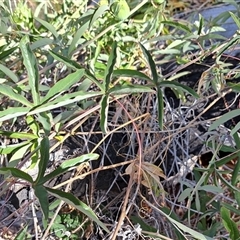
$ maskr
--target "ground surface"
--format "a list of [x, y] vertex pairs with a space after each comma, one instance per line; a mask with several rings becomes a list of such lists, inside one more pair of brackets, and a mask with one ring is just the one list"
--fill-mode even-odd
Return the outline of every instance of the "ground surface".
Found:
[[[64, 143], [54, 149], [51, 155], [52, 160], [49, 164], [47, 171], [51, 172], [65, 160], [84, 154], [89, 153], [97, 146], [95, 153], [100, 155], [99, 160], [84, 165], [76, 172], [72, 171], [48, 182], [46, 186], [53, 187], [73, 177], [89, 173], [86, 177], [81, 177], [72, 183], [70, 192], [83, 201], [88, 203], [96, 212], [100, 220], [109, 226], [113, 232], [120, 217], [124, 217], [124, 223], [121, 227], [117, 239], [152, 239], [147, 232], [155, 233], [154, 237], [166, 236], [173, 240], [178, 238], [172, 226], [157, 209], [162, 208], [165, 213], [171, 212], [183, 223], [190, 226], [196, 226], [199, 218], [203, 216], [195, 211], [195, 215], [191, 213], [191, 225], [186, 217], [189, 206], [195, 209], [195, 202], [187, 200], [179, 201], [178, 198], [186, 187], [185, 181], [195, 185], [194, 174], [192, 174], [191, 159], [195, 159], [194, 165], [200, 168], [207, 167], [212, 158], [213, 154], [206, 145], [208, 128], [214, 119], [234, 109], [239, 109], [239, 95], [233, 91], [224, 96], [215, 92], [213, 88], [205, 88], [213, 75], [209, 70], [216, 66], [216, 58], [213, 54], [203, 60], [197, 61], [177, 72], [190, 71], [187, 75], [177, 78], [178, 82], [190, 87], [200, 94], [200, 98], [196, 99], [188, 94], [181, 101], [169, 87], [164, 89], [164, 129], [160, 130], [157, 117], [157, 103], [155, 94], [149, 93], [128, 96], [110, 105], [109, 116], [109, 129], [114, 131], [108, 136], [102, 134], [99, 125], [100, 120], [98, 114], [94, 113], [70, 134]], [[30, 210], [29, 189], [19, 189], [16, 183], [14, 193], [9, 193], [10, 199], [2, 208], [1, 220], [11, 218], [1, 222], [1, 229], [6, 228], [6, 232], [1, 237], [6, 239], [20, 229], [22, 212], [26, 212], [24, 216], [30, 223], [30, 230], [34, 229]], [[169, 10], [175, 14], [184, 11], [210, 6], [217, 1], [197, 1], [189, 2], [169, 1], [168, 6]], [[103, 232], [90, 223], [82, 235], [82, 239], [111, 239], [111, 236]], [[229, 137], [229, 130], [240, 121], [240, 117], [238, 116], [228, 121], [214, 133], [216, 140], [220, 136]], [[79, 222], [85, 220], [82, 214], [65, 204], [60, 210], [62, 218], [77, 216]], [[239, 61], [238, 55], [232, 56], [228, 55], [221, 58], [222, 62], [231, 64], [229, 70], [237, 68]], [[171, 68], [168, 63], [161, 65], [163, 76], [179, 67], [177, 62], [171, 61]], [[138, 125], [127, 125], [114, 130], [126, 122], [139, 116], [143, 116], [135, 123]], [[71, 132], [78, 124], [78, 122], [70, 126], [66, 123], [65, 133]], [[233, 82], [239, 82], [239, 78], [233, 78], [224, 72], [223, 77]], [[126, 214], [122, 216], [122, 207], [124, 202], [129, 203]], [[81, 227], [72, 225], [71, 233], [81, 232]], [[142, 153], [142, 162], [137, 165], [133, 160], [139, 157]], [[49, 235], [47, 239], [57, 239], [54, 230]], [[20, 208], [21, 212], [18, 216], [12, 206], [16, 209]], [[138, 230], [140, 224], [143, 231], [140, 237]], [[41, 218], [41, 213], [38, 209], [36, 217]], [[137, 167], [142, 169], [140, 175]], [[228, 154], [224, 152], [220, 158]], [[230, 167], [234, 168], [234, 161]], [[139, 175], [144, 177], [139, 180]], [[202, 81], [203, 77], [205, 81], [203, 85]], [[154, 166], [160, 167], [155, 170]], [[53, 141], [52, 146], [57, 143]], [[206, 217], [206, 222], [210, 221]]]

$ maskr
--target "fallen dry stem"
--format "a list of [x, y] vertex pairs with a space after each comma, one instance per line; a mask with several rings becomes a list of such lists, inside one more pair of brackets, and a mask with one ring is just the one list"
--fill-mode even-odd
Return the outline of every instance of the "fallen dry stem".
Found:
[[114, 168], [115, 168], [129, 164], [130, 164], [136, 161], [136, 159], [132, 160], [131, 160], [115, 164], [113, 164], [109, 166], [102, 166], [98, 168], [97, 168], [85, 173], [83, 173], [72, 178], [53, 187], [51, 188], [55, 189], [59, 188], [69, 183], [71, 183], [76, 180], [80, 179], [84, 179], [87, 176], [100, 171], [108, 170]]

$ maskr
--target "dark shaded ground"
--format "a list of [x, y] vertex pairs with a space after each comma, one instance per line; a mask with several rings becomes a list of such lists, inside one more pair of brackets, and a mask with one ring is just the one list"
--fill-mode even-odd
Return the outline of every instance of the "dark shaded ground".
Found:
[[[92, 168], [95, 169], [101, 166], [108, 166], [130, 160], [127, 156], [133, 156], [137, 154], [138, 146], [137, 139], [135, 143], [136, 149], [130, 151], [129, 134], [122, 132], [120, 133], [114, 133], [104, 141], [96, 151], [100, 156], [100, 160], [92, 162]], [[127, 186], [127, 178], [120, 176], [126, 167], [120, 167], [98, 172], [90, 177], [74, 182], [73, 187], [79, 198], [85, 194], [85, 187], [86, 183], [90, 184], [90, 180], [94, 184], [93, 188], [96, 189], [107, 190], [115, 192], [121, 192], [123, 188]], [[205, 109], [209, 106], [216, 97], [215, 96], [206, 100], [209, 95], [214, 94], [214, 90], [211, 88], [203, 93], [197, 105], [192, 109], [193, 116], [189, 115], [188, 107], [191, 107], [195, 99], [191, 95], [186, 95], [186, 102], [184, 103], [176, 97], [172, 90], [166, 87], [165, 92], [165, 97], [172, 109], [183, 108], [182, 115], [184, 115], [186, 110], [187, 120], [185, 126]], [[196, 120], [199, 123], [192, 129], [200, 135], [202, 135], [207, 132], [208, 128], [205, 124], [201, 124], [206, 120], [220, 116], [234, 109], [238, 108], [240, 98], [235, 99], [236, 93], [233, 92], [226, 95], [224, 99], [222, 98], [212, 107], [202, 115], [200, 119]], [[65, 154], [69, 157], [83, 153], [89, 153], [102, 139], [103, 135], [99, 134], [93, 134], [88, 138], [86, 147], [86, 141], [79, 136], [72, 136], [65, 141], [64, 147], [70, 150]], [[208, 70], [216, 61], [210, 57], [200, 64], [194, 64], [182, 70], [183, 71], [190, 71], [191, 73], [178, 79], [180, 83], [190, 87], [197, 91], [198, 84], [204, 71]], [[200, 152], [204, 143], [197, 138], [194, 138], [189, 145], [189, 154], [194, 155], [198, 155]], [[67, 173], [50, 183], [51, 187], [70, 178], [71, 173]], [[167, 166], [164, 167], [165, 171], [170, 171], [170, 167], [172, 168], [173, 159], [172, 152], [167, 152]], [[240, 115], [232, 120], [226, 122], [225, 126], [231, 129], [234, 125], [240, 121]], [[91, 117], [84, 127], [84, 131], [90, 131], [92, 127]], [[231, 68], [232, 68], [238, 65], [238, 61], [226, 59], [225, 61], [233, 64]], [[172, 124], [173, 129], [178, 129], [184, 126], [176, 122]], [[92, 131], [100, 131], [98, 122]], [[240, 78], [226, 80], [233, 82], [238, 83]], [[156, 159], [154, 164], [161, 165], [161, 159]], [[177, 149], [177, 155], [182, 156], [182, 149]], [[183, 130], [181, 137], [184, 137], [185, 132]], [[226, 102], [229, 107], [229, 109], [226, 108]], [[169, 176], [168, 172], [165, 174]]]
[[[83, 200], [86, 196], [99, 191], [104, 191], [107, 197], [101, 200], [102, 206], [106, 206], [114, 197], [123, 192], [127, 185], [128, 181], [128, 176], [122, 176], [126, 166], [97, 172], [92, 175], [74, 182], [72, 186], [72, 193], [77, 197]], [[171, 89], [165, 88], [165, 100], [171, 107], [166, 115], [166, 125], [170, 130], [179, 129], [186, 126], [190, 121], [194, 120], [196, 116], [204, 111], [216, 98], [216, 96], [208, 98], [211, 94], [214, 94], [214, 90], [210, 88], [209, 90], [203, 92], [197, 104], [191, 95], [186, 95], [186, 102], [183, 102], [177, 98]], [[212, 153], [202, 153], [201, 151], [204, 144], [198, 137], [194, 136], [188, 144], [186, 144], [187, 154], [181, 148], [177, 146], [175, 142], [180, 142], [188, 137], [188, 133], [185, 129], [181, 134], [172, 138], [172, 142], [163, 141], [156, 151], [166, 151], [165, 160], [160, 157], [155, 159], [153, 163], [160, 166], [168, 177], [176, 174], [178, 170], [177, 163], [182, 160], [186, 160], [187, 157], [202, 154], [203, 165], [207, 165], [209, 161], [212, 157]], [[122, 131], [123, 132], [114, 133], [110, 136], [98, 147], [96, 152], [100, 155], [99, 160], [92, 162], [92, 170], [102, 166], [108, 166], [130, 160], [137, 155], [138, 148], [138, 144], [136, 139], [130, 137], [129, 133]], [[200, 136], [204, 135], [208, 130], [208, 126], [203, 122], [212, 118], [220, 116], [230, 111], [239, 107], [239, 97], [235, 98], [237, 94], [233, 92], [226, 95], [224, 100], [222, 97], [218, 102], [202, 115], [200, 119], [196, 120], [197, 124], [191, 130]], [[90, 134], [86, 140], [81, 135], [74, 135], [67, 139], [63, 146], [67, 150], [64, 154], [62, 161], [67, 158], [75, 157], [81, 154], [90, 152], [102, 139], [103, 134]], [[210, 58], [200, 64], [194, 64], [182, 70], [192, 72], [186, 76], [179, 78], [178, 82], [197, 90], [199, 82], [204, 71], [208, 70], [214, 63], [214, 59]], [[69, 172], [48, 183], [50, 187], [67, 180], [73, 175]], [[88, 122], [84, 124], [83, 129], [86, 133], [91, 130], [96, 131], [100, 131], [98, 122], [92, 130], [93, 124], [91, 117]], [[185, 117], [184, 124], [180, 121], [172, 122], [171, 117], [172, 111], [181, 110], [180, 118]], [[16, 196], [14, 192], [10, 200], [17, 209], [22, 200], [23, 194]], [[225, 126], [231, 129], [234, 125], [240, 121], [240, 115], [232, 120], [228, 121]], [[117, 218], [119, 205], [116, 209], [111, 209], [111, 216]], [[238, 66], [238, 60], [225, 60], [233, 64], [231, 68]], [[240, 78], [226, 80], [236, 83], [240, 82]], [[149, 136], [155, 137], [156, 132]], [[192, 116], [189, 110], [192, 106]], [[142, 191], [147, 192], [143, 186]], [[226, 104], [231, 107], [226, 109]], [[139, 101], [143, 101], [143, 98], [139, 98]], [[136, 145], [134, 149], [130, 146]], [[208, 80], [211, 81], [211, 75]], [[114, 105], [111, 111], [114, 111]], [[222, 156], [227, 155], [224, 152]], [[18, 196], [22, 196], [20, 200]], [[168, 143], [168, 148], [165, 147]], [[86, 185], [88, 190], [86, 191]]]

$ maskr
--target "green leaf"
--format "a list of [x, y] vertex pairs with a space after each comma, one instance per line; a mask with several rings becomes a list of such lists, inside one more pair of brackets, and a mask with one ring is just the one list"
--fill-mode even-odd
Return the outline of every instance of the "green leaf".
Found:
[[[240, 216], [240, 210], [237, 208], [236, 207], [224, 202], [221, 202], [221, 205], [225, 208], [229, 210], [239, 216]], [[238, 190], [239, 192], [239, 189]]]
[[31, 103], [24, 97], [19, 93], [15, 92], [13, 88], [8, 86], [9, 85], [1, 84], [0, 87], [0, 93], [8, 97], [12, 100], [14, 100], [23, 104], [24, 105], [29, 106], [27, 107], [31, 107], [34, 105]]
[[184, 189], [178, 198], [178, 201], [181, 202], [190, 197], [193, 190], [191, 188], [188, 188]]
[[157, 229], [145, 223], [140, 217], [136, 216], [130, 216], [131, 221], [135, 224], [139, 224], [140, 225], [142, 230], [150, 232], [155, 233], [158, 231]]
[[223, 224], [226, 229], [230, 234], [230, 239], [235, 240], [239, 239], [240, 235], [240, 233], [236, 224], [230, 217], [230, 211], [223, 207], [221, 207], [220, 211], [221, 217], [223, 221]]
[[0, 56], [0, 60], [4, 60], [5, 58], [10, 56], [18, 47], [13, 47], [5, 51], [1, 52]]
[[130, 14], [130, 9], [127, 2], [125, 1], [127, 0], [115, 0], [110, 7], [110, 9], [117, 18], [122, 21], [128, 18]]
[[199, 96], [193, 89], [189, 87], [174, 81], [162, 81], [157, 85], [160, 87], [166, 87], [173, 88], [178, 90], [178, 89], [188, 93], [195, 97], [195, 98], [199, 98]]
[[115, 95], [119, 94], [119, 95], [123, 94], [138, 93], [150, 92], [154, 92], [154, 90], [149, 87], [148, 87], [141, 85], [117, 85], [109, 89], [109, 94], [113, 94]]
[[234, 191], [234, 198], [236, 201], [238, 206], [240, 206], [240, 192], [238, 191]]
[[81, 91], [87, 92], [91, 86], [92, 85], [92, 81], [90, 79], [86, 78], [85, 77], [83, 81], [82, 81], [80, 86], [78, 86], [78, 90]]
[[6, 146], [0, 146], [0, 152], [1, 156], [3, 154], [8, 154], [14, 152], [15, 152], [20, 149], [24, 147], [29, 145], [30, 141], [27, 141], [23, 142], [15, 144], [9, 144]]
[[85, 76], [98, 86], [99, 89], [103, 92], [104, 92], [104, 88], [103, 84], [101, 84], [97, 78], [86, 69], [85, 70]]
[[33, 187], [35, 191], [35, 194], [39, 201], [45, 220], [47, 220], [49, 215], [49, 206], [48, 193], [45, 187], [41, 185], [37, 185]]
[[101, 102], [100, 119], [100, 125], [101, 129], [105, 134], [107, 131], [107, 119], [108, 113], [109, 101], [109, 97], [108, 95], [104, 95], [102, 98]]
[[161, 89], [157, 89], [157, 95], [158, 103], [157, 101], [158, 107], [158, 118], [159, 126], [161, 130], [163, 129], [163, 125], [164, 111], [164, 105], [163, 94]]
[[92, 15], [91, 19], [89, 23], [89, 28], [91, 27], [94, 22], [100, 18], [103, 14], [105, 12], [109, 9], [108, 5], [103, 4], [105, 5], [100, 6], [96, 9]]
[[22, 116], [28, 113], [30, 109], [31, 108], [25, 107], [12, 107], [11, 109], [11, 107], [3, 111], [0, 111], [0, 122], [1, 122], [11, 119], [21, 116]]
[[195, 191], [195, 202], [196, 210], [200, 212], [201, 210], [201, 206], [199, 196], [199, 192], [197, 191]]
[[240, 135], [238, 133], [234, 133], [233, 136], [236, 146], [236, 149], [240, 149]]
[[240, 127], [240, 122], [238, 122], [235, 127], [231, 130], [231, 134], [232, 136], [239, 131]]
[[43, 112], [38, 114], [38, 119], [37, 119], [39, 122], [39, 124], [40, 122], [45, 133], [45, 135], [49, 135], [51, 130], [52, 124], [51, 125], [51, 120], [52, 118], [51, 113]]
[[20, 139], [24, 140], [22, 139], [34, 139], [38, 138], [38, 136], [34, 134], [22, 132], [18, 132], [4, 131], [0, 130], [0, 134], [8, 137], [9, 138]]
[[79, 157], [64, 161], [60, 166], [62, 169], [68, 169], [77, 165], [79, 165], [79, 164], [87, 161], [96, 160], [99, 158], [99, 155], [95, 153], [91, 153], [93, 154], [85, 154]]
[[16, 168], [8, 167], [4, 167], [0, 168], [0, 173], [4, 174], [9, 173], [14, 177], [18, 179], [22, 179], [28, 181], [29, 183], [33, 183], [33, 180], [31, 176], [23, 171]]
[[[218, 174], [219, 179], [224, 183], [222, 184], [224, 184], [228, 187], [233, 191], [238, 191], [240, 190], [236, 187], [232, 185], [230, 184], [232, 183], [228, 183], [230, 182], [226, 180], [224, 176], [222, 176], [223, 174], [217, 172]], [[238, 209], [239, 214], [240, 216], [240, 212]], [[222, 204], [223, 206], [225, 205], [223, 204]]]
[[[40, 151], [39, 152], [40, 148], [39, 139], [32, 141], [31, 152], [31, 164], [29, 168], [30, 169], [31, 169], [35, 167], [36, 169], [40, 166], [37, 166], [37, 165], [39, 161]], [[36, 174], [38, 173], [37, 171]]]
[[232, 175], [231, 181], [232, 185], [233, 185], [235, 186], [239, 180], [240, 164], [240, 157], [238, 153], [238, 157], [235, 164]]
[[11, 154], [11, 156], [9, 160], [8, 159], [8, 163], [7, 167], [17, 167], [17, 166], [19, 163], [26, 155], [33, 144], [32, 142], [27, 142], [29, 143], [25, 145], [20, 147], [19, 148], [14, 150]]
[[189, 74], [190, 73], [192, 72], [185, 71], [184, 72], [180, 72], [176, 74], [175, 74], [166, 80], [168, 81], [172, 81], [176, 79], [180, 79], [179, 78]]
[[[175, 220], [179, 222], [181, 221], [178, 215], [179, 214], [177, 214], [173, 211], [167, 207], [161, 207], [161, 211], [162, 211], [170, 217]], [[184, 237], [182, 232], [180, 231], [179, 230], [176, 226], [172, 225], [174, 226], [174, 231], [176, 235], [176, 239], [181, 240], [186, 240], [186, 238]]]
[[239, 84], [235, 83], [228, 82], [226, 83], [228, 87], [229, 87], [235, 92], [240, 92], [240, 84], [238, 83]]
[[85, 154], [79, 157], [68, 160], [66, 160], [56, 169], [42, 178], [39, 183], [42, 184], [43, 184], [51, 179], [52, 179], [75, 167], [82, 163], [94, 160], [96, 160], [100, 157], [99, 156], [98, 154]]
[[101, 103], [100, 122], [100, 126], [102, 131], [106, 133], [107, 131], [107, 123], [108, 111], [109, 93], [108, 93], [110, 85], [113, 72], [114, 66], [116, 62], [117, 56], [117, 45], [116, 41], [114, 41], [112, 46], [112, 50], [108, 60], [107, 67], [105, 71], [104, 82], [103, 84], [104, 88], [105, 95], [102, 98]]
[[102, 95], [102, 93], [96, 92], [88, 92], [78, 91], [80, 92], [69, 93], [71, 94], [66, 94], [63, 96], [59, 97], [56, 99], [52, 101], [41, 105], [37, 107], [28, 113], [28, 115], [30, 115], [48, 111], [53, 109], [68, 105], [68, 104], [72, 104], [72, 103], [84, 100], [88, 98], [96, 97], [100, 95]]
[[20, 46], [22, 53], [23, 58], [24, 60], [23, 62], [27, 70], [28, 74], [29, 81], [29, 85], [31, 89], [33, 101], [35, 105], [38, 105], [40, 101], [39, 90], [39, 79], [38, 66], [36, 58], [30, 48], [29, 43], [29, 39], [27, 35], [25, 35], [20, 42]]
[[176, 55], [181, 54], [181, 51], [177, 49], [161, 49], [163, 50], [158, 50], [158, 54], [170, 54], [174, 55], [175, 54]]
[[140, 43], [139, 42], [142, 51], [144, 55], [151, 70], [153, 81], [156, 87], [158, 84], [158, 76], [156, 67], [155, 63], [152, 58], [151, 55], [144, 46]]
[[64, 91], [69, 90], [69, 88], [81, 79], [84, 74], [84, 69], [80, 69], [73, 73], [68, 75], [68, 76], [63, 79], [62, 79], [55, 84], [53, 85], [55, 86], [51, 87], [46, 96], [42, 99], [41, 103], [43, 103], [50, 100], [53, 97], [58, 94], [59, 94]]
[[17, 237], [16, 235], [15, 240], [23, 240], [27, 239], [27, 235], [28, 225], [26, 225], [19, 233], [18, 231]]
[[204, 19], [199, 13], [199, 18], [200, 20], [199, 22], [198, 33], [196, 34], [201, 35], [204, 23]]
[[225, 164], [229, 162], [233, 159], [237, 157], [239, 154], [240, 148], [239, 150], [234, 152], [230, 154], [225, 157], [222, 158], [217, 161], [214, 161], [214, 165], [216, 168], [220, 168], [221, 167]]
[[182, 45], [187, 42], [185, 41], [187, 40], [182, 40], [178, 39], [174, 41], [168, 45], [166, 49], [173, 49], [178, 46]]
[[38, 123], [33, 116], [27, 116], [26, 119], [27, 125], [31, 130], [32, 133], [36, 136], [38, 136], [40, 128]]
[[72, 115], [77, 111], [75, 110], [72, 110], [68, 111], [63, 111], [56, 116], [53, 120], [53, 124], [55, 125], [55, 130], [57, 133], [60, 129], [60, 128], [62, 125], [63, 124], [72, 117]]
[[[152, 58], [151, 55], [144, 46], [140, 43], [139, 43], [143, 53], [151, 70], [153, 80], [152, 80], [156, 87], [159, 85], [157, 69], [155, 63]], [[163, 129], [163, 121], [164, 107], [163, 94], [161, 89], [159, 88], [157, 88], [158, 107], [158, 117], [159, 125], [160, 129]], [[161, 80], [160, 83], [162, 82]]]
[[46, 29], [50, 31], [56, 39], [60, 36], [59, 35], [57, 31], [56, 30], [53, 25], [46, 21], [37, 17], [35, 17], [36, 20], [43, 25]]
[[75, 61], [72, 60], [67, 57], [64, 56], [52, 51], [49, 51], [49, 52], [53, 57], [54, 59], [63, 63], [70, 68], [74, 70], [82, 69], [81, 65], [80, 65]]
[[114, 70], [113, 72], [113, 76], [125, 77], [136, 78], [142, 79], [148, 81], [148, 82], [153, 83], [152, 79], [150, 78], [146, 75], [145, 74], [135, 70], [127, 69], [117, 69], [119, 70]]
[[1, 64], [0, 65], [0, 71], [1, 71], [7, 76], [14, 82], [16, 83], [18, 82], [18, 78], [15, 73], [10, 70], [10, 69], [5, 66]]
[[171, 222], [176, 229], [180, 232], [181, 229], [183, 232], [187, 232], [189, 234], [195, 238], [193, 239], [204, 240], [213, 240], [213, 238], [211, 238], [202, 234], [203, 233], [200, 233], [194, 230], [179, 222], [179, 220], [176, 220], [173, 218], [168, 214], [167, 214], [160, 209], [157, 210], [161, 212], [163, 216], [165, 216], [167, 220]]
[[204, 185], [202, 186], [201, 186], [197, 189], [202, 190], [207, 192], [216, 193], [223, 193], [224, 192], [223, 189], [220, 188], [212, 185]]
[[186, 32], [191, 33], [193, 32], [189, 29], [188, 25], [180, 23], [181, 22], [173, 21], [162, 21], [162, 23], [173, 27]]
[[228, 13], [230, 14], [232, 18], [235, 22], [239, 29], [240, 29], [240, 22], [239, 17], [237, 17], [234, 13], [230, 12]]
[[39, 165], [38, 169], [39, 169], [37, 178], [34, 183], [36, 186], [38, 183], [43, 177], [45, 173], [47, 166], [47, 165], [49, 161], [49, 154], [50, 144], [49, 139], [48, 137], [44, 137], [41, 142], [40, 145], [40, 158]]
[[224, 52], [231, 47], [235, 45], [234, 44], [238, 42], [240, 38], [240, 37], [238, 34], [237, 36], [229, 40], [228, 40], [226, 44], [223, 44], [223, 48], [220, 49], [217, 53], [217, 57], [222, 55], [223, 51]]
[[105, 225], [99, 220], [91, 208], [84, 203], [78, 199], [73, 195], [70, 193], [63, 192], [59, 190], [56, 189], [46, 188], [49, 193], [54, 196], [62, 200], [66, 203], [72, 206], [80, 211], [84, 214], [90, 219], [94, 221], [94, 222], [108, 233], [109, 233], [109, 231]]
[[88, 21], [80, 27], [74, 36], [68, 50], [68, 56], [72, 56], [73, 52], [77, 46], [79, 41], [85, 32], [88, 28], [89, 23]]
[[32, 51], [33, 50], [38, 49], [38, 48], [42, 48], [48, 45], [50, 45], [54, 43], [54, 40], [49, 38], [39, 38], [38, 40], [32, 43], [30, 47]]
[[116, 41], [114, 41], [112, 46], [112, 50], [109, 57], [106, 70], [105, 69], [104, 86], [105, 93], [107, 93], [109, 88], [113, 72], [114, 66], [116, 62], [117, 56], [117, 45]]
[[217, 120], [213, 122], [209, 128], [209, 131], [211, 131], [215, 129], [226, 122], [234, 118], [235, 117], [240, 115], [240, 109], [237, 109], [233, 110], [224, 114]]

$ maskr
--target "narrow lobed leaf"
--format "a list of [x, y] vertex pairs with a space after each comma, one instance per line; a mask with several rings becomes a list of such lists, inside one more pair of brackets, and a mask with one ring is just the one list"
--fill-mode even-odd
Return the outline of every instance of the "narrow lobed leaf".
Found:
[[225, 227], [230, 234], [230, 239], [237, 239], [235, 240], [239, 239], [240, 235], [240, 231], [239, 233], [238, 228], [235, 222], [231, 219], [229, 210], [227, 210], [224, 206], [223, 208], [222, 206], [220, 211], [223, 222], [224, 227]]
[[77, 46], [78, 43], [82, 36], [88, 28], [89, 24], [89, 21], [88, 21], [82, 25], [78, 30], [74, 36], [68, 50], [68, 55], [69, 57], [72, 56], [72, 55], [74, 51]]
[[16, 83], [18, 82], [18, 78], [15, 73], [5, 66], [1, 64], [0, 65], [0, 71], [1, 71], [7, 76], [14, 82]]
[[140, 43], [139, 42], [142, 51], [147, 61], [147, 63], [149, 66], [151, 70], [153, 81], [156, 87], [158, 84], [158, 76], [156, 66], [154, 61], [153, 60], [151, 55], [144, 46]]
[[0, 173], [4, 174], [9, 173], [14, 177], [18, 179], [22, 179], [25, 180], [30, 183], [33, 183], [33, 180], [31, 176], [23, 171], [16, 168], [8, 167], [4, 167], [0, 168]]
[[191, 88], [175, 81], [162, 81], [157, 85], [160, 87], [168, 87], [170, 88], [179, 89], [190, 94], [196, 98], [199, 98], [199, 95]]
[[117, 69], [119, 70], [114, 70], [113, 72], [113, 76], [125, 77], [136, 78], [148, 81], [149, 83], [153, 83], [152, 79], [148, 77], [148, 76], [143, 73], [136, 70], [128, 69]]
[[219, 119], [213, 122], [209, 128], [209, 131], [211, 131], [215, 129], [226, 122], [240, 115], [240, 109], [236, 109], [234, 110], [233, 110], [227, 113], [222, 115]]
[[14, 100], [28, 107], [32, 107], [34, 105], [31, 103], [24, 97], [19, 93], [18, 93], [11, 87], [7, 85], [3, 84], [1, 84], [0, 87], [0, 93], [8, 97], [12, 100]]
[[45, 220], [47, 220], [49, 216], [49, 206], [48, 193], [45, 187], [41, 185], [36, 185], [35, 187], [34, 185], [35, 194], [39, 201]]
[[80, 92], [69, 93], [71, 94], [66, 94], [63, 96], [59, 97], [56, 99], [50, 102], [48, 102], [38, 106], [28, 113], [28, 115], [30, 115], [48, 111], [54, 109], [74, 103], [88, 98], [95, 97], [96, 97], [103, 94], [102, 93], [96, 92], [88, 92], [78, 91]]
[[193, 32], [189, 29], [188, 25], [180, 23], [181, 22], [171, 21], [162, 21], [162, 23], [173, 27], [186, 32], [191, 33]]
[[39, 77], [38, 66], [36, 58], [30, 47], [29, 43], [29, 39], [27, 35], [25, 35], [20, 42], [20, 46], [22, 54], [24, 60], [23, 62], [26, 68], [28, 73], [29, 85], [31, 89], [34, 105], [38, 105], [40, 101], [39, 88]]
[[161, 130], [163, 129], [163, 125], [164, 111], [164, 103], [163, 94], [161, 89], [157, 89], [157, 99], [158, 103], [157, 101], [158, 107], [158, 118], [159, 126]]
[[51, 32], [56, 39], [60, 36], [59, 35], [57, 31], [53, 25], [46, 21], [37, 17], [34, 18], [40, 23], [47, 29]]
[[96, 87], [97, 85], [99, 89], [103, 92], [104, 92], [104, 88], [103, 84], [101, 84], [97, 78], [92, 74], [91, 73], [89, 70], [85, 69], [85, 76], [95, 84], [96, 84]]
[[109, 90], [109, 94], [119, 95], [126, 94], [140, 93], [151, 92], [155, 92], [154, 90], [149, 87], [140, 85], [117, 85], [113, 87]]
[[40, 154], [41, 154], [39, 162], [38, 173], [37, 179], [35, 181], [35, 185], [42, 179], [45, 173], [47, 166], [47, 165], [49, 161], [49, 154], [50, 144], [49, 139], [48, 137], [44, 137], [41, 142], [40, 145]]
[[46, 136], [48, 136], [50, 133], [52, 125], [51, 122], [51, 114], [50, 112], [46, 113], [48, 112], [43, 112], [36, 115], [38, 116], [37, 121], [39, 121], [41, 124], [43, 129]]
[[112, 50], [109, 57], [106, 70], [105, 69], [104, 86], [105, 93], [107, 93], [109, 89], [110, 84], [113, 72], [115, 64], [116, 64], [117, 54], [117, 45], [116, 41], [114, 41], [112, 46]]
[[109, 97], [108, 95], [104, 95], [102, 98], [101, 102], [100, 119], [100, 125], [101, 129], [105, 134], [107, 131], [107, 125], [108, 109], [109, 105], [108, 102], [109, 104], [108, 100], [109, 102]]
[[95, 222], [101, 227], [108, 233], [109, 233], [109, 231], [105, 225], [98, 219], [96, 215], [91, 208], [81, 201], [74, 196], [73, 194], [64, 192], [61, 191], [56, 189], [46, 188], [49, 193], [54, 196], [62, 200], [66, 203], [69, 204], [80, 211], [87, 216], [87, 217]]
[[74, 61], [69, 58], [64, 56], [52, 51], [49, 51], [49, 52], [55, 60], [59, 61], [63, 63], [67, 66], [74, 70], [77, 70], [82, 68], [81, 65], [80, 65], [75, 61]]
[[0, 145], [0, 152], [1, 156], [3, 154], [8, 154], [14, 152], [15, 152], [20, 149], [26, 146], [29, 146], [30, 141], [25, 141], [20, 143], [14, 144], [9, 144], [6, 146], [2, 145], [1, 147]]
[[0, 111], [0, 122], [1, 122], [12, 119], [17, 117], [22, 116], [28, 113], [31, 108], [27, 107], [11, 107], [13, 108], [9, 108], [3, 111]]
[[100, 18], [103, 14], [105, 12], [109, 9], [108, 5], [104, 5], [106, 4], [99, 6], [94, 12], [92, 15], [91, 20], [89, 23], [89, 29], [95, 21], [99, 19], [99, 16]]
[[4, 131], [0, 130], [0, 134], [8, 137], [9, 138], [20, 139], [24, 140], [22, 139], [34, 139], [38, 138], [38, 136], [34, 134], [22, 132], [16, 132], [8, 131]]
[[18, 47], [13, 47], [9, 49], [0, 53], [0, 60], [4, 60], [5, 58], [10, 56], [12, 52], [13, 53]]
[[41, 103], [43, 103], [50, 100], [51, 98], [57, 94], [61, 93], [63, 91], [69, 90], [69, 88], [80, 80], [84, 74], [84, 69], [80, 69], [75, 72], [70, 74], [66, 77], [60, 80], [52, 87], [51, 87], [46, 96], [42, 99]]
[[98, 154], [86, 154], [79, 157], [68, 160], [66, 160], [56, 169], [42, 178], [40, 181], [41, 184], [43, 184], [51, 179], [52, 179], [62, 174], [67, 171], [68, 171], [72, 168], [77, 166], [82, 163], [94, 160], [97, 160], [99, 156]]

